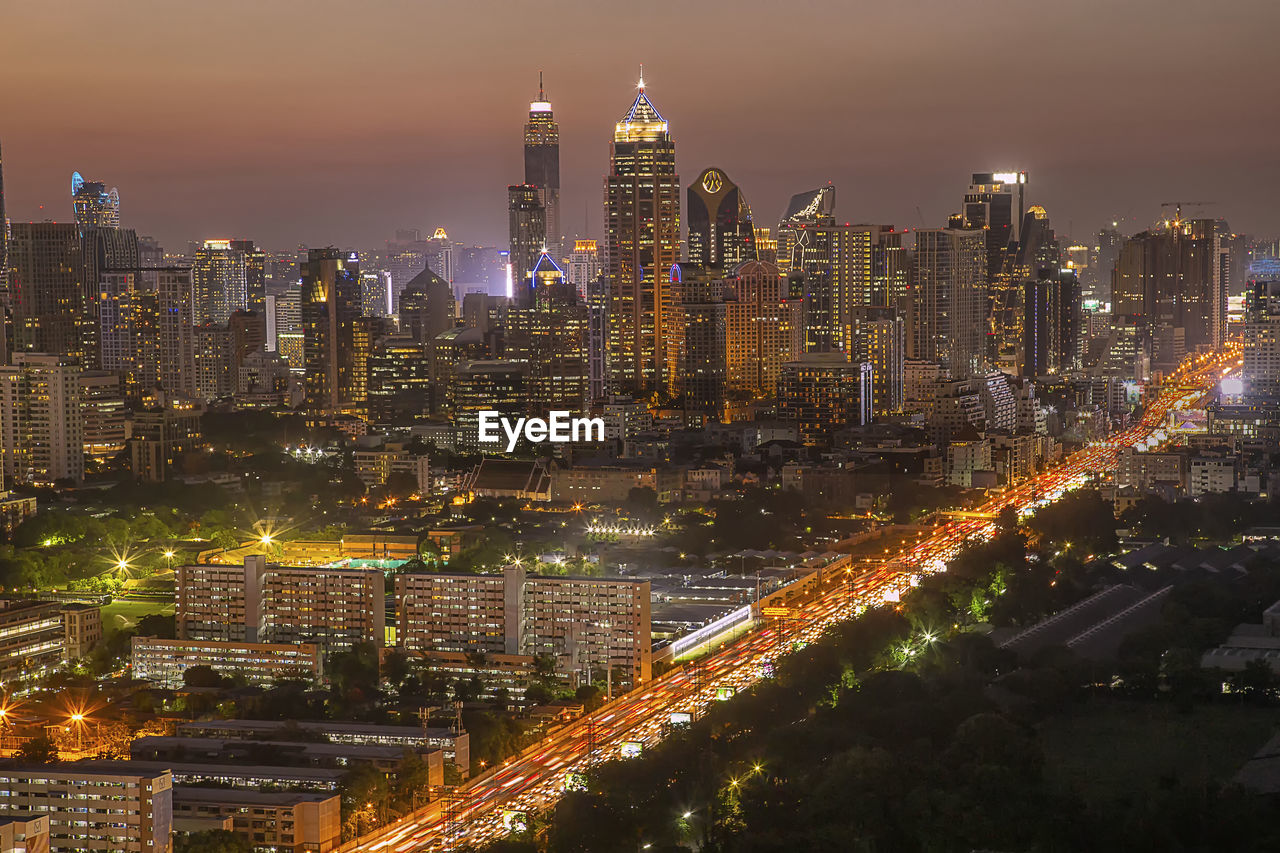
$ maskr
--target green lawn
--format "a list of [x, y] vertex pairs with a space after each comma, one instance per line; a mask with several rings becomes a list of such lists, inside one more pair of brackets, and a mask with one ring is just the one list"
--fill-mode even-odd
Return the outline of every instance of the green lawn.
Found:
[[142, 617], [152, 614], [173, 615], [175, 608], [174, 603], [138, 601], [120, 601], [116, 600], [100, 608], [100, 612], [105, 635], [122, 630], [132, 629]]
[[1086, 800], [1107, 799], [1154, 788], [1166, 777], [1176, 778], [1181, 785], [1193, 787], [1209, 780], [1226, 781], [1280, 728], [1280, 709], [1240, 705], [1201, 706], [1188, 713], [1180, 713], [1168, 703], [1097, 700], [1059, 717], [1049, 719], [1041, 726], [1040, 739], [1046, 758], [1045, 774], [1050, 782], [1078, 791]]

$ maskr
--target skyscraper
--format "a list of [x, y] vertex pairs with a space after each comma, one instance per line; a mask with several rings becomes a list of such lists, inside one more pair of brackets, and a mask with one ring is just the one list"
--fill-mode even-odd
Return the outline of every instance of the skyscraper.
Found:
[[72, 192], [75, 220], [82, 230], [92, 227], [103, 227], [116, 228], [120, 226], [120, 201], [118, 189], [113, 187], [108, 191], [102, 182], [85, 181], [79, 172], [75, 171], [72, 176]]
[[740, 188], [729, 179], [722, 169], [708, 168], [687, 189], [687, 204], [686, 213], [688, 225], [687, 260], [692, 265], [730, 270], [746, 261], [757, 259], [751, 210]]
[[[974, 173], [960, 214], [953, 218], [952, 227], [968, 229], [981, 229], [984, 233], [987, 278], [989, 282], [1000, 272], [1001, 256], [1010, 243], [1019, 239], [1018, 229], [1024, 215], [1024, 195], [1027, 178], [1026, 171], [996, 173]], [[1017, 187], [1017, 207], [1015, 211], [1013, 191]]]
[[267, 253], [261, 248], [256, 246], [253, 240], [238, 239], [229, 241], [230, 248], [243, 253], [245, 270], [245, 306], [240, 306], [259, 313], [265, 312]]
[[980, 373], [983, 366], [983, 318], [986, 305], [985, 286], [985, 245], [984, 232], [976, 230], [929, 228], [916, 230], [916, 250], [913, 277], [913, 300], [912, 357], [940, 363], [950, 370], [952, 379], [966, 379]]
[[61, 479], [79, 484], [84, 472], [83, 418], [80, 400], [80, 368], [73, 358], [53, 354], [16, 352], [9, 367], [0, 367], [0, 444], [3, 448], [4, 481], [51, 485]]
[[600, 273], [600, 262], [597, 246], [597, 241], [588, 239], [577, 239], [574, 244], [573, 252], [569, 256], [567, 269], [569, 280], [576, 288], [581, 298], [586, 299], [588, 286], [596, 280]]
[[1244, 398], [1249, 404], [1274, 406], [1280, 403], [1280, 278], [1258, 278], [1250, 283], [1246, 296], [1243, 329], [1243, 356], [1242, 377]]
[[[8, 258], [9, 226], [5, 206], [3, 171], [3, 160], [2, 153], [0, 153], [0, 292], [6, 287], [8, 278]], [[6, 346], [0, 347], [0, 357], [4, 357], [7, 346], [7, 341]]]
[[195, 371], [191, 309], [191, 269], [183, 267], [107, 270], [101, 277], [99, 311], [102, 368], [122, 376], [125, 395], [134, 400], [158, 386], [171, 393], [193, 394], [195, 390]]
[[640, 394], [669, 390], [673, 378], [669, 375], [666, 347], [666, 322], [669, 270], [676, 263], [679, 243], [679, 180], [675, 166], [675, 149], [668, 124], [648, 99], [642, 76], [632, 106], [615, 126], [610, 172], [605, 181], [606, 251], [610, 300], [609, 357], [610, 384], [615, 391]]
[[245, 253], [232, 245], [231, 240], [207, 240], [196, 250], [193, 268], [193, 317], [196, 325], [211, 323], [225, 325], [234, 311], [245, 308], [247, 304], [247, 274]]
[[586, 306], [579, 301], [576, 291], [549, 253], [543, 252], [532, 270], [531, 298], [527, 305], [510, 307], [507, 316], [504, 358], [527, 364], [527, 395], [530, 414], [544, 418], [550, 410], [582, 411], [585, 407], [588, 389], [588, 319]]
[[307, 406], [314, 410], [337, 411], [352, 404], [356, 378], [354, 372], [354, 324], [360, 313], [361, 298], [358, 254], [330, 248], [311, 249], [302, 268], [301, 312], [305, 369], [305, 397]]
[[551, 105], [546, 98], [542, 83], [542, 73], [539, 71], [539, 90], [537, 99], [530, 104], [529, 119], [524, 128], [524, 156], [525, 172], [524, 183], [538, 187], [545, 213], [545, 239], [548, 251], [557, 259], [561, 258], [563, 234], [560, 213], [560, 195], [559, 142], [558, 125], [555, 120]]
[[12, 223], [9, 250], [9, 283], [13, 322], [12, 350], [84, 357], [87, 353], [80, 336], [88, 312], [81, 235], [77, 223]]
[[527, 305], [531, 303], [533, 282], [532, 271], [547, 244], [547, 224], [546, 211], [539, 187], [529, 184], [508, 186], [509, 238], [509, 260], [513, 286], [513, 297], [518, 305]]

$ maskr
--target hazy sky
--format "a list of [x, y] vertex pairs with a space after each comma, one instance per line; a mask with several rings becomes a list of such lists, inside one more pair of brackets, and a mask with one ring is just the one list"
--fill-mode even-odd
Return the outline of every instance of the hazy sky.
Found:
[[299, 243], [378, 246], [398, 227], [446, 227], [456, 240], [492, 244], [506, 242], [505, 186], [522, 181], [522, 126], [541, 68], [560, 127], [565, 231], [597, 236], [611, 129], [633, 98], [637, 64], [644, 62], [649, 95], [671, 124], [683, 184], [707, 166], [720, 166], [743, 188], [760, 222], [774, 225], [790, 194], [833, 180], [841, 220], [937, 226], [957, 207], [972, 171], [1028, 169], [1031, 201], [1045, 205], [1056, 228], [1083, 239], [1105, 220], [1123, 217], [1134, 232], [1159, 216], [1161, 201], [1215, 201], [1203, 210], [1250, 234], [1280, 235], [1280, 3], [1275, 0], [1115, 0], [879, 2], [824, 0], [633, 2], [553, 0], [428, 0], [25, 3], [4, 0], [0, 28], [0, 130], [10, 219], [71, 219], [70, 171], [120, 187], [124, 223], [181, 250], [188, 239], [238, 235], [281, 250]]

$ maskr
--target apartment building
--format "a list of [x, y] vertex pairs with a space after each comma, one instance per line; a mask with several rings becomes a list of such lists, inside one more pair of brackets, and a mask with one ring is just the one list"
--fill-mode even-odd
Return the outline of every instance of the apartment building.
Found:
[[49, 849], [55, 853], [92, 851], [106, 853], [167, 853], [171, 852], [172, 778], [168, 770], [145, 769], [125, 761], [88, 761], [59, 765], [20, 765], [0, 768], [0, 809], [12, 813], [37, 813], [47, 815], [49, 823]]
[[259, 792], [210, 787], [179, 785], [174, 788], [173, 803], [175, 819], [183, 822], [204, 821], [221, 823], [229, 817], [232, 831], [257, 850], [269, 850], [275, 853], [328, 853], [341, 845], [340, 799], [337, 795], [305, 792]]
[[245, 556], [243, 566], [205, 565], [183, 566], [176, 571], [176, 623], [178, 639], [258, 643], [292, 643], [317, 642], [325, 651], [347, 648], [358, 642], [371, 642], [381, 645], [385, 634], [385, 605], [384, 576], [380, 569], [282, 566], [268, 563], [264, 555]]
[[582, 675], [614, 670], [631, 686], [651, 679], [652, 649], [649, 582], [626, 579], [528, 575], [520, 566], [508, 566], [502, 575], [454, 575], [439, 573], [405, 573], [396, 576], [396, 598], [399, 617], [398, 644], [407, 650], [500, 653], [508, 655], [549, 655], [555, 657], [559, 671]]

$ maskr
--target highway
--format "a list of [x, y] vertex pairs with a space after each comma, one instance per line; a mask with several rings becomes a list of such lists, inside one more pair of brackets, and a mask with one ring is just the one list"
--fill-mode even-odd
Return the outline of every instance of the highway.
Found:
[[1152, 447], [1163, 443], [1169, 411], [1198, 407], [1221, 378], [1239, 366], [1238, 350], [1230, 349], [1214, 356], [1191, 358], [1164, 382], [1137, 423], [1077, 452], [1038, 476], [995, 495], [968, 515], [956, 519], [884, 563], [867, 568], [833, 564], [805, 607], [795, 609], [795, 618], [766, 620], [763, 626], [694, 662], [669, 672], [543, 740], [462, 787], [451, 801], [435, 804], [341, 847], [340, 851], [443, 851], [504, 837], [513, 818], [548, 807], [562, 794], [571, 775], [597, 762], [619, 757], [625, 745], [653, 746], [670, 731], [672, 713], [698, 715], [712, 703], [750, 685], [770, 672], [774, 659], [798, 643], [812, 642], [830, 625], [853, 614], [857, 607], [898, 600], [924, 573], [943, 570], [946, 562], [971, 538], [989, 536], [995, 530], [993, 515], [1010, 506], [1025, 514], [1114, 467], [1117, 450], [1127, 447]]

